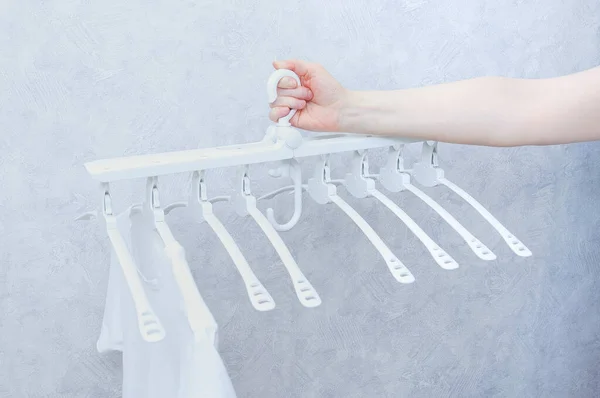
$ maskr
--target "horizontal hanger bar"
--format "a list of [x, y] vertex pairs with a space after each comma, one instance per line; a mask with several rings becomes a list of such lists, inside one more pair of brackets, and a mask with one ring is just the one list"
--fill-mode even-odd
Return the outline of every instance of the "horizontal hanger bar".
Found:
[[421, 141], [404, 138], [392, 138], [345, 134], [314, 134], [306, 137], [298, 148], [292, 149], [281, 140], [274, 143], [266, 141], [235, 145], [144, 155], [106, 159], [89, 162], [85, 164], [86, 169], [93, 178], [101, 182], [110, 182], [120, 180], [143, 178], [217, 168], [277, 161], [296, 158], [329, 154], [364, 149], [369, 149], [416, 142]]
[[274, 143], [256, 142], [256, 143], [207, 148], [193, 150], [177, 151], [154, 154], [115, 158], [93, 161], [85, 164], [86, 169], [94, 179], [104, 182], [148, 177], [196, 171], [213, 168], [233, 166], [240, 164], [251, 164], [278, 160], [293, 157], [293, 151], [285, 147], [283, 143]]
[[301, 146], [294, 150], [294, 158], [299, 158], [360, 150], [383, 148], [396, 145], [422, 142], [422, 140], [411, 139], [407, 138], [396, 138], [368, 136], [353, 134], [330, 134], [307, 138]]

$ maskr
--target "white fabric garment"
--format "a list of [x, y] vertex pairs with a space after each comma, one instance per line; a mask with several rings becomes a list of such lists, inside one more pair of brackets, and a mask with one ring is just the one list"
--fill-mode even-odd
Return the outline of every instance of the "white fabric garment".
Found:
[[[149, 343], [144, 341], [139, 331], [133, 302], [116, 257], [112, 255], [106, 306], [102, 328], [98, 344], [98, 350], [123, 350], [123, 398], [237, 398], [231, 381], [217, 349], [217, 325], [209, 310], [203, 302], [199, 303], [206, 326], [202, 334], [194, 336], [182, 308], [181, 294], [173, 277], [170, 261], [165, 254], [161, 238], [135, 209], [129, 218], [129, 213], [119, 217], [119, 226], [143, 277], [146, 294], [155, 313], [159, 318], [166, 332], [165, 338], [161, 342]], [[147, 283], [157, 280], [157, 284]]]

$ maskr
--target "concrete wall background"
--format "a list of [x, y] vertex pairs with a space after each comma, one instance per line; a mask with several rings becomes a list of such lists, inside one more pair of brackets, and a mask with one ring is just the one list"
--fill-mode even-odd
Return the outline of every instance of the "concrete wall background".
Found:
[[[593, 0], [480, 1], [462, 0], [443, 2], [408, 0], [267, 2], [159, 0], [116, 2], [7, 0], [0, 3], [0, 369], [0, 395], [14, 397], [119, 397], [121, 372], [120, 354], [100, 355], [94, 351], [105, 297], [109, 256], [108, 238], [96, 224], [72, 222], [79, 213], [99, 207], [99, 191], [82, 166], [93, 159], [247, 142], [261, 139], [268, 124], [265, 85], [274, 58], [298, 57], [321, 62], [346, 86], [357, 89], [403, 88], [484, 75], [547, 77], [581, 70], [600, 64], [600, 3]], [[427, 190], [500, 257], [490, 264], [479, 261], [445, 223], [417, 199], [405, 194], [389, 195], [462, 265], [456, 272], [444, 272], [435, 265], [415, 237], [380, 204], [343, 195], [370, 222], [418, 279], [411, 287], [397, 284], [362, 233], [336, 208], [317, 206], [307, 199], [303, 221], [283, 237], [325, 303], [317, 309], [307, 310], [298, 304], [275, 253], [250, 220], [236, 218], [230, 206], [219, 204], [217, 210], [277, 303], [277, 310], [264, 314], [253, 311], [228, 255], [208, 229], [177, 216], [170, 223], [186, 248], [200, 290], [221, 326], [221, 352], [240, 397], [593, 397], [599, 389], [600, 327], [600, 213], [596, 204], [600, 193], [600, 147], [596, 143], [567, 146], [501, 149], [440, 145], [440, 158], [449, 178], [473, 194], [535, 253], [531, 259], [516, 258], [496, 233], [471, 209], [443, 187]], [[165, 201], [183, 200], [189, 189], [187, 175], [161, 179]], [[212, 195], [226, 194], [233, 189], [235, 170], [226, 169], [208, 173]], [[116, 207], [122, 208], [143, 194], [143, 181], [115, 184]], [[281, 184], [267, 176], [265, 167], [252, 168], [257, 193]], [[348, 157], [336, 156], [333, 175], [342, 174]], [[276, 209], [285, 211], [290, 203], [284, 198], [276, 200]]]

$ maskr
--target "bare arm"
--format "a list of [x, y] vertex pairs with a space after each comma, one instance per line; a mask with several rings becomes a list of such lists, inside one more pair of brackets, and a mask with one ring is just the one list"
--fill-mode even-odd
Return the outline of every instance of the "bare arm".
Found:
[[447, 142], [482, 145], [501, 146], [536, 145], [555, 144], [600, 139], [600, 67], [584, 72], [552, 79], [529, 80], [494, 77], [485, 77], [414, 89], [391, 91], [350, 92], [346, 104], [340, 111], [340, 129], [352, 132], [415, 137]]
[[[494, 146], [545, 145], [600, 140], [600, 67], [569, 75], [546, 79], [519, 79], [496, 77], [484, 77], [418, 88], [389, 91], [350, 91], [343, 88], [318, 65], [304, 64], [299, 70], [306, 73], [309, 92], [300, 100], [299, 111], [291, 121], [297, 127], [312, 130], [315, 120], [319, 121], [314, 127], [323, 131], [338, 131], [367, 134], [407, 137], [455, 143]], [[271, 117], [288, 114], [289, 108], [281, 108], [282, 105], [293, 105], [284, 99], [286, 94], [291, 95], [294, 90], [283, 90], [279, 94], [284, 96], [283, 101], [276, 105]], [[282, 61], [281, 67], [295, 67], [303, 61]]]

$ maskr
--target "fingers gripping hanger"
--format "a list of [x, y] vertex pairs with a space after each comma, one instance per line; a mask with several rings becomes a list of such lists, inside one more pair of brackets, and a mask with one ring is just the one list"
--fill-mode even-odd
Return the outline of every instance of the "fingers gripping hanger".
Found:
[[[267, 82], [267, 91], [268, 99], [269, 103], [273, 103], [277, 98], [277, 92], [278, 84], [281, 79], [285, 77], [289, 77], [295, 80], [299, 88], [301, 86], [301, 82], [299, 76], [294, 72], [290, 70], [284, 69], [279, 69], [272, 73]], [[277, 126], [287, 127], [291, 125], [290, 120], [298, 110], [292, 108], [288, 114], [278, 120]]]
[[146, 187], [146, 201], [143, 206], [143, 213], [147, 220], [152, 222], [157, 232], [164, 244], [164, 250], [170, 261], [172, 266], [173, 275], [182, 295], [184, 310], [190, 327], [196, 337], [206, 332], [206, 324], [215, 324], [214, 319], [208, 319], [205, 317], [212, 317], [196, 286], [187, 261], [184, 249], [175, 238], [166, 222], [164, 210], [160, 204], [157, 177], [148, 177]]
[[377, 189], [375, 187], [375, 180], [367, 177], [368, 173], [368, 161], [366, 151], [355, 151], [353, 154], [352, 167], [352, 172], [346, 175], [345, 184], [347, 190], [354, 196], [358, 198], [363, 198], [371, 196], [377, 199], [395, 214], [415, 235], [425, 246], [438, 265], [444, 269], [451, 270], [459, 267], [458, 263], [428, 236], [409, 215]]
[[431, 141], [425, 141], [422, 148], [421, 161], [415, 164], [413, 168], [413, 174], [416, 180], [421, 184], [427, 187], [432, 187], [440, 184], [445, 185], [461, 197], [475, 209], [501, 236], [514, 253], [523, 257], [527, 257], [532, 255], [531, 251], [518, 239], [509, 231], [486, 209], [473, 197], [450, 181], [445, 178], [443, 169], [439, 167], [438, 162], [437, 147], [438, 143]]
[[239, 185], [236, 193], [232, 198], [232, 203], [237, 213], [243, 217], [250, 215], [260, 227], [271, 243], [281, 259], [292, 280], [293, 285], [298, 298], [302, 305], [306, 307], [316, 307], [321, 304], [321, 300], [316, 291], [301, 271], [287, 247], [275, 229], [270, 223], [268, 219], [260, 212], [256, 206], [257, 199], [252, 194], [250, 188], [250, 180], [248, 176], [248, 164], [242, 168], [238, 178]]
[[201, 222], [206, 221], [218, 237], [223, 244], [239, 272], [244, 282], [250, 300], [254, 308], [259, 311], [268, 311], [275, 308], [275, 302], [269, 293], [255, 275], [233, 238], [220, 221], [214, 214], [212, 204], [208, 199], [206, 185], [204, 178], [204, 171], [197, 171], [193, 173], [192, 184], [192, 192], [188, 206], [192, 209], [196, 221]]
[[314, 177], [309, 179], [307, 188], [310, 195], [317, 203], [321, 204], [334, 203], [351, 218], [354, 222], [363, 232], [379, 252], [383, 258], [390, 271], [396, 280], [401, 283], [410, 283], [414, 282], [415, 278], [405, 265], [397, 258], [374, 230], [350, 205], [337, 195], [336, 186], [331, 182], [329, 160], [329, 155], [324, 155], [316, 166]]
[[387, 161], [385, 166], [381, 168], [380, 173], [378, 177], [381, 184], [388, 190], [392, 192], [399, 192], [405, 190], [410, 191], [428, 205], [446, 221], [463, 239], [475, 254], [483, 260], [490, 261], [496, 259], [496, 255], [479, 240], [475, 237], [455, 218], [438, 203], [411, 183], [410, 175], [404, 167], [404, 160], [402, 156], [403, 145], [389, 147]]
[[138, 322], [138, 326], [143, 339], [148, 342], [157, 342], [162, 340], [166, 334], [164, 329], [159, 319], [154, 312], [145, 293], [135, 262], [118, 227], [116, 215], [112, 206], [112, 200], [110, 195], [108, 183], [102, 183], [104, 190], [102, 207], [107, 233], [122, 270], [124, 278], [130, 290], [136, 313]]

